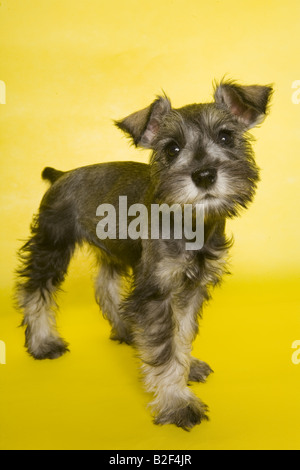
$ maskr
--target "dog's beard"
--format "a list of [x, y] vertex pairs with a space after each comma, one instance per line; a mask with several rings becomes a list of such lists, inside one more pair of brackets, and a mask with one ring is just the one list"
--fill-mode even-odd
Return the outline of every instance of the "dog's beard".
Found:
[[234, 175], [230, 174], [223, 168], [218, 169], [217, 180], [210, 188], [206, 189], [197, 187], [192, 180], [190, 174], [172, 172], [169, 178], [160, 180], [156, 192], [158, 203], [165, 203], [171, 205], [176, 204], [190, 204], [194, 206], [198, 204], [204, 204], [205, 217], [232, 217], [237, 216], [242, 208], [246, 208], [253, 198], [256, 190], [256, 183], [258, 179], [258, 170], [254, 167], [249, 170], [246, 177], [245, 171], [241, 176], [236, 170]]

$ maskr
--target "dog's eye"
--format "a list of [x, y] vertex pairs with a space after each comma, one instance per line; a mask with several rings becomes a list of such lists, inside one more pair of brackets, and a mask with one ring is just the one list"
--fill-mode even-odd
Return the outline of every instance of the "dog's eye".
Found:
[[169, 157], [174, 158], [180, 153], [181, 149], [177, 143], [173, 141], [167, 145], [165, 149], [166, 152]]
[[233, 143], [233, 132], [229, 130], [224, 129], [220, 131], [218, 135], [218, 142], [225, 146], [231, 146]]

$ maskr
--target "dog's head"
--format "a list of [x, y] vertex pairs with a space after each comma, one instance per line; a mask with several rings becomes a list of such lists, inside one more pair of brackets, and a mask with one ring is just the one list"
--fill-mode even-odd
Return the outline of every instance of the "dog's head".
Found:
[[194, 104], [173, 110], [169, 99], [165, 96], [160, 96], [148, 107], [116, 122], [117, 126], [131, 138], [136, 146], [152, 149], [151, 163], [152, 177], [155, 188], [155, 197], [157, 202], [171, 204], [191, 204], [204, 203], [206, 215], [231, 217], [238, 214], [239, 208], [244, 207], [253, 199], [259, 175], [259, 170], [254, 161], [248, 130], [261, 123], [266, 115], [272, 91], [271, 86], [240, 86], [232, 82], [222, 82], [215, 88], [214, 103]]

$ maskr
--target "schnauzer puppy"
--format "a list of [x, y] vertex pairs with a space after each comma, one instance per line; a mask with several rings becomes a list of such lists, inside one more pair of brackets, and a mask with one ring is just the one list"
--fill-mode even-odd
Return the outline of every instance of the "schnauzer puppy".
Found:
[[[225, 220], [235, 216], [252, 201], [259, 178], [259, 170], [255, 163], [247, 131], [262, 122], [266, 115], [272, 91], [270, 86], [242, 86], [230, 81], [224, 81], [215, 87], [213, 102], [189, 105], [174, 110], [167, 96], [160, 96], [150, 106], [114, 123], [138, 146], [152, 150], [150, 164], [131, 162], [114, 162], [92, 165], [64, 172], [47, 167], [41, 176], [52, 183], [42, 200], [38, 213], [31, 226], [31, 236], [20, 251], [21, 266], [18, 272], [17, 293], [18, 303], [23, 312], [23, 324], [26, 328], [26, 348], [35, 359], [56, 358], [68, 351], [67, 344], [60, 336], [55, 325], [56, 294], [66, 274], [69, 262], [76, 246], [86, 242], [96, 251], [100, 269], [95, 284], [97, 302], [112, 328], [111, 339], [134, 345], [142, 364], [142, 372], [146, 390], [153, 394], [152, 408], [156, 424], [172, 423], [187, 430], [207, 418], [207, 407], [192, 392], [188, 385], [189, 381], [203, 382], [212, 371], [207, 364], [191, 356], [192, 343], [198, 331], [198, 319], [204, 302], [210, 298], [210, 288], [220, 282], [222, 276], [226, 271], [226, 256], [231, 243], [225, 236]], [[192, 205], [194, 218], [197, 205], [204, 206], [204, 235], [203, 246], [193, 250], [186, 248], [187, 237], [183, 234], [181, 239], [174, 236], [175, 219], [171, 217], [170, 237], [127, 237], [119, 231], [125, 223], [121, 219], [120, 196], [126, 196], [127, 205], [142, 204], [150, 210], [151, 205]], [[100, 203], [114, 206], [116, 214], [117, 235], [100, 239], [97, 235], [98, 216], [97, 209]], [[120, 295], [123, 277], [130, 279], [130, 292]]]

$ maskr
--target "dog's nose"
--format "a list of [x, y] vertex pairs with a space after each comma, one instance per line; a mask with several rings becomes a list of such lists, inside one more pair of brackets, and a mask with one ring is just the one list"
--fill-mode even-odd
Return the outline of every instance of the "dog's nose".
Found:
[[195, 170], [192, 174], [192, 179], [196, 186], [201, 187], [199, 188], [207, 189], [214, 184], [217, 178], [217, 170], [216, 170], [212, 168], [207, 168], [203, 170], [201, 169]]

